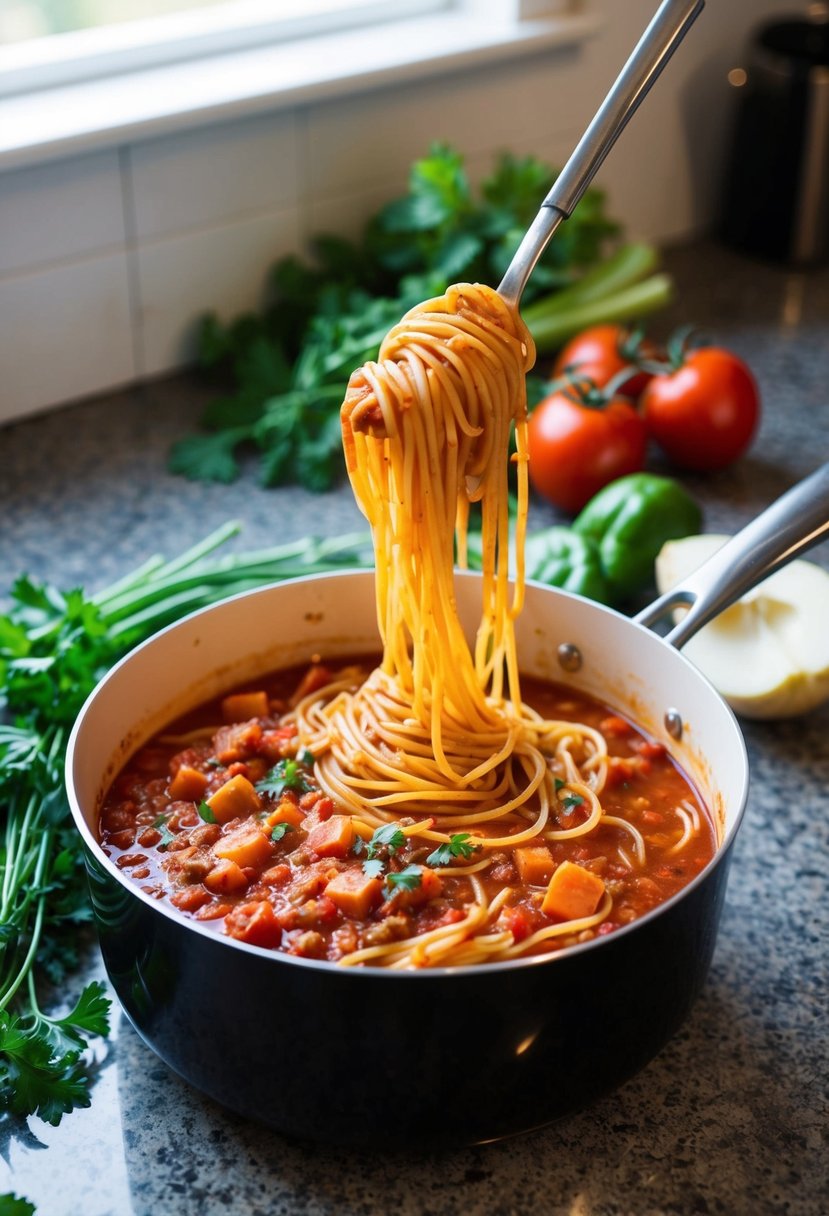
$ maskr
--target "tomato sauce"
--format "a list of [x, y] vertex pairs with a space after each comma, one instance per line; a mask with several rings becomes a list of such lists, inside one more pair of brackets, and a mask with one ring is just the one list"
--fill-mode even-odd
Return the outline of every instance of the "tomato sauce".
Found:
[[[370, 840], [355, 830], [350, 816], [321, 790], [314, 776], [313, 757], [303, 749], [293, 722], [284, 719], [296, 690], [328, 677], [323, 668], [315, 666], [280, 673], [201, 707], [148, 742], [116, 777], [102, 805], [98, 833], [105, 854], [146, 893], [220, 933], [283, 953], [338, 962], [355, 951], [400, 941], [462, 920], [474, 897], [472, 881], [462, 872], [471, 855], [460, 837], [456, 855], [436, 859], [434, 843], [404, 832], [415, 820], [405, 818]], [[605, 816], [629, 823], [644, 843], [644, 863], [624, 825], [603, 822], [584, 836], [542, 842], [551, 854], [551, 873], [566, 862], [595, 877], [612, 902], [601, 923], [537, 943], [532, 953], [547, 952], [614, 932], [677, 893], [709, 862], [716, 848], [715, 829], [694, 787], [661, 746], [613, 711], [560, 685], [523, 678], [522, 698], [545, 718], [585, 723], [603, 732], [610, 756], [607, 781], [600, 795]], [[492, 851], [490, 866], [476, 875], [491, 900], [509, 888], [490, 930], [510, 932], [516, 944], [557, 921], [544, 902], [548, 874], [520, 874], [516, 850]], [[573, 828], [586, 813], [575, 799], [556, 803], [549, 828]]]

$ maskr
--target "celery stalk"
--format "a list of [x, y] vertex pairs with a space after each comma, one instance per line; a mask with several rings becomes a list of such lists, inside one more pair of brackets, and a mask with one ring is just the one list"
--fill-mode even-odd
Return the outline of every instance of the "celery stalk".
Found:
[[574, 304], [565, 310], [557, 309], [537, 314], [531, 318], [524, 314], [524, 319], [529, 328], [540, 354], [552, 353], [570, 337], [591, 326], [607, 323], [629, 322], [667, 305], [673, 296], [673, 280], [667, 274], [661, 273], [651, 276], [643, 281], [634, 283], [608, 295]]

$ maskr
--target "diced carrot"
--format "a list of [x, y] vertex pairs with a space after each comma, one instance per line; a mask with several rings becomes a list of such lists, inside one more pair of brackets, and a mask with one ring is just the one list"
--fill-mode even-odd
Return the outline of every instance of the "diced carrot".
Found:
[[214, 847], [215, 857], [229, 859], [241, 867], [253, 867], [258, 870], [269, 862], [273, 854], [273, 845], [268, 837], [256, 821], [242, 824], [223, 837]]
[[247, 943], [268, 948], [279, 946], [282, 935], [282, 929], [277, 919], [272, 906], [266, 899], [239, 905], [225, 917], [225, 927], [228, 935]]
[[311, 830], [307, 839], [307, 846], [321, 856], [345, 858], [351, 850], [355, 837], [355, 831], [350, 817], [342, 815], [333, 815]]
[[261, 800], [255, 788], [247, 778], [241, 775], [236, 775], [222, 785], [207, 801], [216, 821], [223, 824], [235, 818], [243, 818], [261, 809]]
[[374, 907], [382, 901], [382, 881], [378, 878], [370, 878], [364, 875], [361, 869], [355, 867], [337, 874], [326, 886], [325, 893], [336, 905], [343, 914], [356, 919], [364, 919]]
[[570, 861], [564, 861], [557, 868], [551, 878], [541, 906], [542, 912], [546, 915], [565, 920], [578, 919], [592, 915], [599, 906], [605, 891], [604, 881], [597, 875]]
[[522, 882], [531, 885], [542, 885], [548, 881], [552, 875], [555, 867], [555, 863], [549, 849], [542, 845], [521, 847], [514, 850], [514, 859]]
[[264, 821], [270, 829], [279, 823], [286, 823], [295, 828], [299, 828], [304, 823], [305, 815], [294, 802], [283, 799], [274, 811], [269, 814]]
[[306, 696], [324, 686], [331, 678], [331, 672], [323, 665], [317, 663], [309, 666], [296, 688], [290, 700], [291, 707], [295, 706]]
[[167, 792], [172, 799], [181, 800], [200, 801], [207, 787], [208, 779], [204, 773], [188, 765], [182, 765], [170, 782]]
[[222, 894], [243, 889], [248, 885], [249, 880], [239, 865], [233, 860], [225, 858], [218, 861], [216, 865], [204, 878], [204, 885], [212, 892]]
[[249, 692], [230, 694], [222, 699], [221, 708], [223, 718], [226, 723], [233, 723], [267, 716], [269, 709], [269, 702], [267, 694], [263, 689]]

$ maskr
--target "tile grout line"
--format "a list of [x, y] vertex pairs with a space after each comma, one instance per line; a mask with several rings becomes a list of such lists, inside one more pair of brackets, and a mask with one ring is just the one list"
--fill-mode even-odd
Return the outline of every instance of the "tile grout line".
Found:
[[144, 340], [142, 297], [138, 256], [138, 244], [133, 181], [131, 149], [129, 145], [121, 145], [118, 150], [118, 157], [125, 239], [128, 304], [135, 379], [143, 378], [146, 362]]

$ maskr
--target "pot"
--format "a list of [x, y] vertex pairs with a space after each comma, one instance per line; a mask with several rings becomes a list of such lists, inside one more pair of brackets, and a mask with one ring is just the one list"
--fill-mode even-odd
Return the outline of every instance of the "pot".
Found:
[[[299, 579], [244, 594], [187, 617], [140, 646], [110, 671], [87, 701], [71, 734], [66, 771], [70, 806], [83, 841], [96, 923], [108, 976], [128, 1017], [146, 1043], [178, 1074], [225, 1106], [292, 1136], [363, 1148], [442, 1147], [482, 1142], [535, 1128], [585, 1105], [637, 1072], [678, 1029], [703, 985], [713, 953], [732, 849], [746, 803], [748, 776], [746, 750], [734, 715], [713, 688], [668, 640], [615, 611], [550, 587], [530, 584], [516, 633], [525, 673], [567, 683], [628, 715], [668, 749], [701, 791], [718, 827], [719, 847], [710, 864], [680, 893], [634, 923], [602, 938], [549, 955], [481, 966], [407, 972], [354, 968], [280, 955], [225, 937], [155, 901], [130, 882], [102, 852], [95, 835], [98, 807], [111, 780], [137, 748], [171, 719], [255, 674], [299, 663], [317, 651], [333, 658], [378, 650], [373, 574], [348, 572]], [[828, 465], [760, 518], [750, 538], [763, 560], [714, 557], [713, 581], [720, 608], [727, 599], [722, 570], [732, 570], [732, 598], [829, 529]], [[464, 573], [456, 579], [460, 616], [471, 636], [480, 610], [480, 577]], [[663, 598], [643, 616], [648, 620], [694, 597], [703, 580]], [[688, 617], [705, 618], [702, 596]]]

